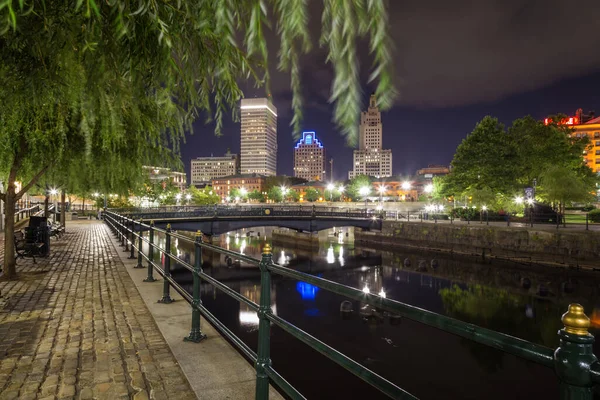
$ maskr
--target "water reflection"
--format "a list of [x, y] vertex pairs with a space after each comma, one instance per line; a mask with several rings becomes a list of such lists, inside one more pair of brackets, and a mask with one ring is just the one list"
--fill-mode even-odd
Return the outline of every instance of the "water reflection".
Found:
[[[276, 263], [375, 294], [400, 301], [551, 347], [557, 346], [557, 330], [561, 328], [560, 317], [570, 302], [580, 302], [591, 315], [593, 331], [600, 326], [599, 280], [595, 276], [578, 271], [538, 268], [505, 263], [483, 264], [472, 258], [443, 256], [437, 253], [413, 252], [390, 253], [354, 247], [352, 242], [339, 243], [339, 236], [327, 235], [319, 249], [305, 250], [276, 245], [273, 252]], [[497, 351], [407, 320], [388, 315], [361, 302], [349, 301], [348, 314], [340, 315], [341, 304], [345, 299], [308, 283], [274, 276], [271, 291], [273, 310], [288, 321], [331, 345], [423, 399], [452, 398], [557, 398], [557, 382], [554, 372]], [[273, 327], [272, 352], [274, 366], [309, 398], [384, 398], [350, 376], [342, 375], [324, 385], [313, 385], [314, 380], [338, 371], [299, 342]], [[256, 313], [205, 283], [202, 288], [203, 303], [235, 333], [252, 347], [256, 348], [258, 321]], [[256, 303], [260, 302], [260, 274], [256, 267], [232, 261], [230, 265], [223, 256], [203, 252], [206, 271]], [[212, 242], [234, 250], [240, 250], [254, 258], [260, 258], [263, 246], [269, 241], [268, 229], [249, 235], [246, 231], [218, 237]], [[177, 243], [183, 257], [193, 258], [193, 244]], [[179, 269], [175, 279], [191, 288], [191, 276]], [[299, 378], [297, 373], [300, 368], [303, 372]]]

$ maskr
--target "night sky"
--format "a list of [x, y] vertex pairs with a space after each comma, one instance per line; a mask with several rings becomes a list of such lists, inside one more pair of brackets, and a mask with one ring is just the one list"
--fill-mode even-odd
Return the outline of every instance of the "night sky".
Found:
[[[384, 148], [391, 148], [393, 152], [393, 171], [395, 175], [409, 176], [429, 164], [449, 164], [458, 144], [485, 115], [493, 115], [508, 125], [513, 120], [528, 114], [540, 119], [554, 113], [574, 114], [576, 109], [593, 110], [600, 116], [600, 28], [596, 18], [600, 13], [600, 4], [597, 0], [565, 1], [560, 0], [432, 1], [392, 0], [389, 7], [392, 37], [395, 43], [396, 84], [399, 94], [394, 108], [382, 114]], [[345, 180], [352, 164], [352, 148], [348, 147], [332, 120], [332, 108], [328, 102], [332, 77], [332, 67], [325, 63], [325, 52], [318, 48], [320, 2], [313, 1], [315, 8], [310, 24], [315, 49], [301, 60], [305, 101], [303, 130], [314, 130], [334, 161], [334, 179]], [[271, 61], [273, 102], [278, 109], [278, 175], [293, 175], [293, 140], [291, 126], [291, 96], [288, 76], [275, 70], [278, 43], [273, 36], [268, 42]], [[228, 148], [239, 155], [240, 141], [240, 124], [226, 120], [221, 137], [214, 137], [214, 127], [198, 121], [181, 152], [185, 168], [189, 175], [190, 159], [200, 156], [223, 155]], [[364, 109], [374, 87], [366, 86], [371, 61], [365, 43], [359, 43]], [[241, 82], [246, 97], [265, 97], [264, 89], [256, 89]]]

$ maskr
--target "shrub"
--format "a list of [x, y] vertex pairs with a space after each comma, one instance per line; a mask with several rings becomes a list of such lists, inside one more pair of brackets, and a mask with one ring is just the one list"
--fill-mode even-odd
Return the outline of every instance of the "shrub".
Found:
[[600, 209], [597, 209], [593, 210], [588, 213], [589, 219], [592, 222], [596, 223], [600, 223]]

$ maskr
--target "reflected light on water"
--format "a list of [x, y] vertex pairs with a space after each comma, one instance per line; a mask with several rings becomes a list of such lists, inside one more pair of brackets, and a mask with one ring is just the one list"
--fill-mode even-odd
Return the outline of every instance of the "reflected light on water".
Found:
[[383, 298], [386, 298], [386, 294], [383, 288], [382, 288], [380, 292], [379, 291], [379, 296]]
[[[239, 321], [242, 326], [259, 326], [259, 317], [255, 311], [241, 310], [239, 312]], [[277, 315], [277, 309], [275, 303], [272, 307], [272, 311], [273, 315]]]
[[343, 252], [344, 254], [344, 248], [340, 246], [339, 255], [338, 259], [341, 267], [344, 267], [345, 262], [344, 261]]
[[[243, 254], [244, 254], [245, 249], [247, 245], [247, 242], [245, 238], [242, 241], [241, 245], [240, 246], [240, 253]], [[236, 239], [236, 243], [237, 241], [239, 239]]]
[[229, 235], [228, 234], [225, 241], [226, 243], [226, 249], [229, 250], [230, 250], [230, 242], [231, 240]]
[[331, 245], [328, 249], [326, 259], [328, 264], [333, 264], [335, 261], [334, 250], [332, 246]]
[[365, 284], [365, 285], [362, 290], [365, 294], [369, 294], [370, 292], [370, 291], [369, 287]]
[[301, 294], [301, 298], [304, 300], [314, 300], [316, 296], [316, 293], [321, 289], [318, 287], [305, 282], [300, 281], [296, 283], [296, 288], [297, 292]]

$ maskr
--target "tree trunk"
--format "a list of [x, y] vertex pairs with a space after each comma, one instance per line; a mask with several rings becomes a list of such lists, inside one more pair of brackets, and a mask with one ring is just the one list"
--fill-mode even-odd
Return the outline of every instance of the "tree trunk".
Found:
[[60, 222], [62, 226], [66, 228], [66, 196], [64, 191], [62, 191], [61, 194], [61, 213]]
[[15, 207], [16, 203], [14, 182], [8, 184], [5, 201], [5, 214], [4, 261], [4, 273], [7, 279], [13, 279], [16, 275], [16, 262], [14, 245], [15, 213]]

